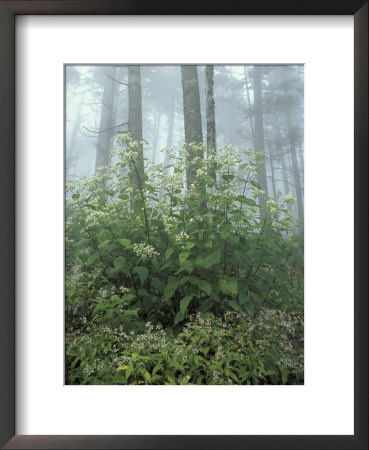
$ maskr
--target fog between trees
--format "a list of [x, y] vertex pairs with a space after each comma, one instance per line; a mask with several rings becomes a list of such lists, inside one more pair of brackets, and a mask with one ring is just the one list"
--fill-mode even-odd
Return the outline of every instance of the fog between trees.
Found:
[[[304, 75], [303, 66], [278, 65], [188, 66], [130, 66], [118, 65], [83, 66], [67, 65], [66, 70], [66, 174], [69, 179], [94, 174], [96, 169], [111, 162], [110, 152], [116, 144], [116, 139], [123, 130], [128, 130], [135, 141], [143, 137], [150, 143], [142, 149], [144, 157], [153, 162], [167, 164], [168, 155], [160, 150], [166, 147], [180, 147], [186, 142], [206, 142], [208, 155], [226, 145], [236, 148], [242, 156], [243, 148], [252, 148], [255, 152], [261, 150], [266, 154], [265, 164], [261, 166], [257, 181], [266, 194], [272, 197], [290, 192], [297, 202], [290, 206], [294, 217], [303, 223], [304, 149]], [[187, 185], [191, 184], [196, 173], [187, 173]], [[259, 195], [259, 204], [263, 204], [265, 196]], [[303, 232], [303, 225], [296, 232]]]

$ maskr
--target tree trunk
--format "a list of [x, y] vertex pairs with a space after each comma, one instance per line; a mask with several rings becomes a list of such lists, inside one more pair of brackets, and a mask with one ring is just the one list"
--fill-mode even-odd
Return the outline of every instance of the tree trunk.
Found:
[[[197, 143], [202, 143], [203, 141], [201, 117], [201, 113], [199, 89], [197, 69], [197, 66], [193, 65], [186, 65], [181, 67], [182, 80], [183, 100], [185, 139], [186, 144]], [[188, 167], [186, 172], [187, 186], [189, 188], [191, 184], [196, 181], [196, 167], [192, 162], [195, 157], [199, 156], [203, 157], [203, 155], [198, 155], [194, 149], [189, 146], [187, 159]]]
[[[263, 114], [262, 93], [261, 66], [254, 66], [253, 72], [254, 78], [254, 112], [255, 122], [254, 137], [255, 135], [254, 144], [254, 151], [265, 151], [264, 144], [264, 135]], [[261, 214], [265, 209], [265, 197], [268, 193], [266, 171], [265, 160], [264, 163], [259, 169], [258, 178], [258, 184], [260, 185], [261, 189], [265, 191], [265, 195], [259, 195], [259, 204], [262, 209]]]
[[[215, 114], [214, 85], [214, 66], [208, 65], [206, 68], [205, 89], [206, 103], [206, 114], [207, 136], [207, 156], [216, 155], [216, 131]], [[210, 165], [210, 175], [216, 184], [216, 168], [215, 162]]]
[[66, 156], [66, 162], [67, 160], [66, 169], [66, 173], [67, 177], [71, 176], [73, 172], [74, 164], [78, 157], [76, 150], [77, 137], [80, 130], [81, 124], [82, 115], [81, 115], [83, 103], [82, 101], [79, 105], [76, 118], [74, 123], [73, 130], [69, 145], [69, 150]]
[[[115, 82], [105, 73], [104, 82], [103, 95], [100, 119], [100, 124], [96, 152], [95, 170], [102, 166], [108, 166], [111, 162], [111, 157], [110, 153], [114, 134], [113, 124], [114, 118], [114, 108], [115, 86]], [[116, 69], [112, 68], [109, 73], [114, 79]], [[108, 70], [104, 68], [103, 70]]]
[[302, 196], [302, 192], [301, 181], [297, 159], [295, 140], [293, 133], [291, 119], [289, 110], [286, 114], [287, 116], [288, 132], [290, 147], [293, 172], [294, 181], [296, 192], [296, 197], [298, 216], [301, 222], [300, 231], [302, 235], [304, 232], [303, 224], [304, 220], [304, 216]]
[[[128, 110], [128, 130], [132, 139], [139, 142], [142, 138], [142, 105], [141, 82], [140, 66], [130, 65], [128, 67]], [[137, 165], [137, 173], [132, 173], [132, 178], [136, 185], [143, 182], [144, 169], [143, 152], [143, 148], [140, 144], [139, 151], [140, 162]]]
[[160, 128], [161, 117], [161, 113], [159, 108], [157, 108], [155, 112], [154, 125], [153, 147], [152, 154], [152, 161], [155, 163], [156, 160], [157, 148], [159, 138]]

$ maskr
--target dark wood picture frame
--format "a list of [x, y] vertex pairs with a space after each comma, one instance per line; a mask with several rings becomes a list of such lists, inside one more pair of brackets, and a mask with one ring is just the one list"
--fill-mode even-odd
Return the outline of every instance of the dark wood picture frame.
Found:
[[[60, 0], [24, 1], [18, 0], [0, 1], [0, 251], [0, 445], [8, 449], [103, 449], [307, 449], [368, 449], [368, 0], [232, 0], [225, 2], [218, 0], [188, 0], [184, 1], [156, 0]], [[328, 436], [252, 436], [248, 435], [222, 436], [102, 436], [15, 436], [15, 293], [16, 289], [15, 270], [15, 117], [15, 16], [22, 14], [121, 14], [125, 15], [138, 14], [155, 15], [159, 14], [262, 15], [343, 15], [354, 15], [354, 39], [355, 43], [354, 138], [355, 239], [354, 246], [355, 257], [354, 308], [355, 327], [354, 374], [355, 389], [354, 396], [354, 435]]]

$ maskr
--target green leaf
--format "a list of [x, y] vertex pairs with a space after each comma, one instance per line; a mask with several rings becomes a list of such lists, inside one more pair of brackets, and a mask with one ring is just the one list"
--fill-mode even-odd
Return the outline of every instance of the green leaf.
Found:
[[229, 174], [228, 176], [228, 174], [224, 174], [223, 176], [222, 174], [222, 179], [227, 182], [229, 182], [233, 180], [234, 179], [234, 175]]
[[110, 267], [109, 266], [106, 270], [107, 275], [111, 278], [115, 278], [114, 279], [118, 277], [119, 272], [116, 268]]
[[252, 301], [256, 309], [256, 310], [260, 310], [262, 308], [263, 300], [263, 299], [256, 294], [253, 294], [252, 297]]
[[239, 296], [239, 303], [242, 305], [250, 301], [248, 293], [248, 289], [246, 284], [245, 283], [241, 281], [239, 284], [238, 288]]
[[222, 239], [226, 239], [227, 237], [231, 235], [231, 231], [228, 230], [224, 228], [224, 230], [223, 228], [220, 232], [220, 235]]
[[201, 301], [200, 306], [199, 308], [200, 312], [205, 313], [209, 311], [213, 308], [215, 302], [214, 301], [212, 298], [206, 298], [205, 300]]
[[187, 259], [190, 254], [189, 252], [181, 252], [179, 255], [179, 260], [180, 264], [183, 264], [186, 259]]
[[149, 372], [145, 370], [142, 372], [145, 379], [150, 383], [151, 383], [151, 376]]
[[127, 248], [131, 248], [131, 242], [127, 239], [118, 239], [118, 241], [123, 247]]
[[260, 249], [254, 249], [256, 248], [252, 249], [247, 252], [247, 256], [251, 259], [252, 262], [255, 262], [259, 259], [260, 255]]
[[130, 293], [126, 294], [122, 297], [122, 300], [128, 303], [129, 302], [134, 299], [135, 299], [135, 296], [132, 294], [128, 294]]
[[219, 250], [216, 250], [207, 257], [205, 261], [205, 268], [207, 269], [214, 265], [215, 264], [219, 263], [221, 259], [221, 254]]
[[176, 277], [170, 276], [168, 279], [168, 281], [166, 287], [165, 287], [163, 295], [166, 300], [168, 300], [173, 297], [178, 285], [178, 280]]
[[191, 300], [194, 296], [194, 295], [190, 294], [192, 295], [188, 295], [181, 299], [180, 304], [180, 310], [184, 315], [187, 311], [187, 309], [189, 304]]
[[193, 262], [186, 260], [180, 267], [175, 274], [176, 276], [184, 271], [185, 271], [189, 274], [191, 274], [193, 272], [194, 268]]
[[157, 364], [153, 369], [152, 373], [153, 377], [160, 369], [163, 369], [163, 366], [161, 364]]
[[133, 269], [133, 273], [137, 273], [139, 276], [142, 285], [144, 283], [148, 276], [149, 272], [148, 268], [143, 266], [137, 266]]
[[256, 188], [259, 189], [261, 189], [260, 185], [255, 181], [250, 181], [250, 184]]
[[157, 291], [162, 292], [164, 287], [163, 284], [162, 280], [156, 277], [155, 276], [152, 280], [152, 285]]
[[205, 265], [205, 259], [206, 259], [204, 255], [200, 255], [196, 258], [195, 263], [195, 265], [198, 267], [203, 268]]
[[108, 239], [106, 240], [105, 240], [101, 243], [99, 245], [100, 248], [103, 248], [111, 242], [111, 241], [112, 240]]
[[238, 305], [236, 301], [232, 300], [231, 299], [228, 303], [234, 310], [239, 312], [241, 309], [239, 305]]
[[133, 316], [137, 317], [138, 315], [138, 314], [137, 310], [133, 309], [128, 309], [130, 310], [125, 310], [124, 313], [124, 315], [129, 316]]
[[183, 315], [185, 314], [180, 311], [176, 314], [174, 321], [174, 325], [176, 325], [180, 322], [184, 320], [185, 316]]
[[209, 295], [211, 294], [212, 289], [211, 285], [208, 281], [199, 279], [199, 278], [192, 276], [189, 280], [191, 284], [196, 286], [201, 290], [205, 292]]
[[126, 370], [125, 374], [126, 378], [126, 380], [127, 382], [130, 376], [133, 371], [133, 366], [131, 365], [129, 365]]
[[145, 297], [151, 297], [151, 296], [147, 291], [147, 290], [143, 288], [139, 288], [141, 289], [138, 289], [137, 293], [142, 296]]
[[280, 368], [282, 377], [281, 376], [282, 380], [282, 383], [285, 384], [287, 383], [288, 379], [288, 370], [285, 366], [281, 366]]
[[237, 296], [238, 290], [238, 284], [237, 279], [231, 278], [226, 278], [228, 279], [223, 279], [219, 280], [219, 286], [222, 293], [228, 296], [230, 296], [234, 298]]
[[195, 245], [195, 243], [193, 242], [186, 242], [185, 246], [186, 250], [188, 250], [192, 249]]
[[123, 273], [127, 273], [128, 269], [128, 267], [126, 259], [124, 256], [120, 256], [114, 259], [114, 267], [119, 271]]
[[174, 249], [172, 248], [168, 248], [165, 253], [165, 261], [169, 260], [169, 259], [173, 253], [174, 251]]

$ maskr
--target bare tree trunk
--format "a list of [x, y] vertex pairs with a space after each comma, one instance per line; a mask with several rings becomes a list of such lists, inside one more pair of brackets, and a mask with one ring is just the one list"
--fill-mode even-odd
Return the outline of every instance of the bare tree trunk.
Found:
[[[214, 88], [214, 66], [210, 65], [206, 66], [205, 85], [206, 107], [207, 138], [207, 156], [216, 155], [216, 134], [215, 111]], [[210, 171], [210, 175], [216, 184], [216, 169], [215, 162], [211, 164]]]
[[[254, 131], [255, 135], [254, 143], [255, 151], [265, 151], [264, 144], [264, 133], [263, 114], [262, 93], [261, 66], [254, 66], [253, 72], [254, 78], [254, 107], [255, 127]], [[268, 194], [266, 171], [265, 160], [264, 164], [260, 167], [258, 175], [258, 184], [260, 185], [261, 189], [265, 191], [266, 195]], [[263, 210], [265, 210], [265, 195], [259, 195], [259, 204], [262, 208], [261, 212], [263, 216]]]
[[[201, 113], [199, 89], [198, 79], [197, 66], [193, 65], [181, 65], [182, 81], [184, 118], [185, 140], [186, 144], [197, 143], [202, 143], [203, 141], [201, 117]], [[187, 188], [196, 181], [196, 168], [192, 162], [195, 157], [199, 156], [203, 157], [203, 155], [198, 155], [193, 148], [189, 147], [188, 150], [188, 168], [186, 173], [187, 183]]]
[[[129, 108], [128, 128], [131, 138], [135, 141], [140, 141], [142, 138], [142, 104], [141, 79], [140, 66], [130, 65], [128, 67], [128, 98]], [[137, 173], [132, 173], [132, 178], [136, 185], [141, 182], [142, 183], [144, 172], [143, 148], [140, 144], [139, 151], [140, 162], [137, 167]]]
[[302, 235], [304, 232], [303, 224], [304, 220], [304, 216], [302, 196], [302, 192], [301, 181], [297, 159], [295, 140], [293, 133], [291, 119], [289, 110], [286, 114], [287, 116], [288, 132], [291, 155], [292, 164], [294, 181], [296, 192], [296, 196], [298, 216], [301, 222], [300, 231]]
[[[104, 81], [103, 95], [100, 119], [99, 131], [97, 143], [96, 154], [95, 170], [102, 166], [108, 166], [111, 162], [111, 157], [110, 152], [112, 144], [112, 139], [114, 135], [113, 123], [114, 119], [114, 109], [115, 83], [111, 77], [115, 78], [115, 74], [116, 68], [111, 68], [109, 75], [105, 74]], [[109, 69], [103, 68], [104, 72]]]
[[255, 134], [253, 122], [253, 115], [251, 111], [252, 109], [250, 95], [249, 89], [248, 78], [247, 69], [245, 65], [244, 68], [245, 81], [247, 96], [248, 104], [248, 108], [250, 124], [251, 133], [253, 142], [255, 142]]
[[66, 163], [67, 177], [71, 176], [72, 172], [73, 172], [74, 164], [78, 157], [76, 153], [76, 143], [78, 134], [80, 130], [82, 114], [81, 116], [82, 109], [83, 103], [82, 101], [79, 105], [76, 117], [74, 124], [73, 129], [68, 148], [69, 147], [66, 157], [67, 165]]
[[154, 127], [153, 147], [153, 151], [152, 158], [153, 162], [155, 163], [157, 151], [157, 146], [159, 137], [160, 127], [161, 117], [161, 113], [159, 108], [157, 108], [155, 112]]
[[288, 180], [288, 176], [286, 164], [284, 155], [283, 154], [280, 158], [280, 160], [282, 171], [282, 176], [284, 188], [284, 193], [286, 194], [290, 192], [291, 190], [289, 187]]

